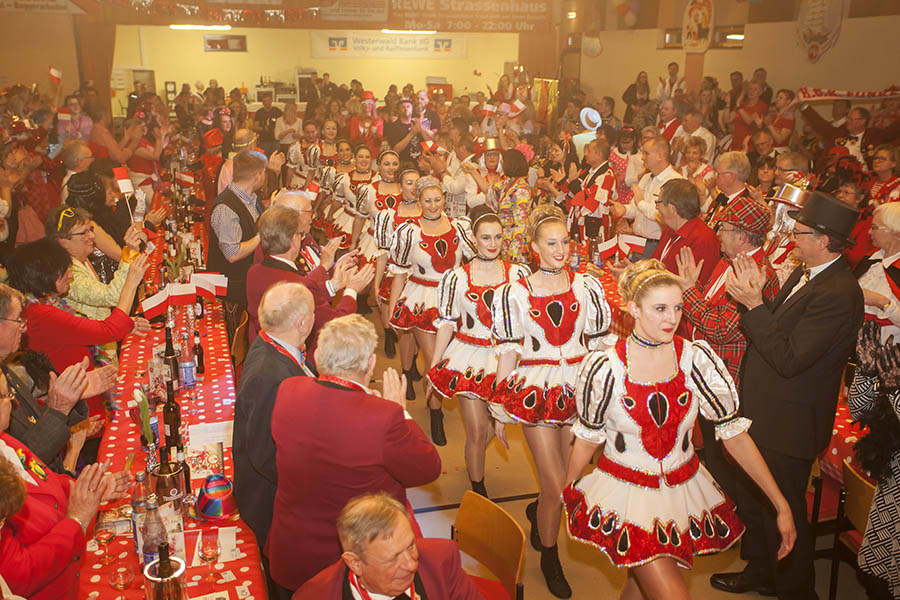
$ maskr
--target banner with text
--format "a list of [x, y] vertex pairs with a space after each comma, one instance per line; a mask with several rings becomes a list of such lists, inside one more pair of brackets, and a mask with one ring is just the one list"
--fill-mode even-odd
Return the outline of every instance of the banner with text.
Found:
[[549, 0], [390, 0], [390, 21], [393, 27], [414, 30], [503, 32], [515, 33], [525, 32], [548, 31], [552, 24], [552, 10], [553, 2]]
[[397, 35], [376, 33], [345, 31], [310, 31], [312, 58], [372, 58], [405, 59], [413, 58], [424, 59], [466, 59], [466, 49], [465, 38], [460, 36], [434, 35]]

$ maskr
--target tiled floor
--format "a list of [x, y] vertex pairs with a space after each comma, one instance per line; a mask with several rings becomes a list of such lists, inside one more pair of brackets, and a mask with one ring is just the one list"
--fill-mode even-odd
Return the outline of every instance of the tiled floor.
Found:
[[[427, 537], [449, 538], [451, 525], [455, 518], [457, 505], [470, 486], [463, 457], [464, 430], [461, 416], [455, 399], [444, 403], [445, 423], [448, 445], [439, 449], [443, 465], [442, 474], [433, 484], [409, 490], [409, 497], [423, 531]], [[495, 440], [488, 448], [485, 483], [489, 496], [494, 499], [517, 520], [527, 535], [530, 528], [524, 513], [530, 499], [502, 500], [506, 498], [538, 493], [536, 472], [519, 426], [508, 426], [509, 451]], [[563, 567], [576, 599], [600, 599], [617, 597], [626, 573], [612, 566], [608, 559], [598, 550], [568, 539], [563, 527], [558, 540]], [[692, 597], [698, 599], [723, 599], [737, 597], [712, 589], [708, 583], [709, 575], [716, 572], [741, 570], [744, 564], [736, 548], [721, 554], [697, 558], [693, 570], [684, 572]], [[540, 570], [538, 554], [526, 544], [523, 580], [526, 600], [539, 600], [555, 598], [547, 590]], [[863, 600], [865, 594], [849, 564], [841, 563], [837, 598], [849, 600]], [[428, 414], [423, 397], [423, 387], [420, 381], [415, 385], [420, 399], [408, 405], [409, 411], [428, 436], [429, 430]], [[820, 598], [828, 598], [829, 560], [819, 560], [816, 564], [817, 590]], [[380, 379], [382, 370], [389, 365], [399, 370], [399, 359], [387, 360], [379, 347], [375, 378]], [[832, 536], [823, 536], [819, 541], [819, 547], [830, 545]], [[467, 567], [476, 572], [478, 565], [467, 563]], [[740, 597], [759, 598], [757, 594], [747, 594]], [[423, 365], [419, 358], [420, 372]]]

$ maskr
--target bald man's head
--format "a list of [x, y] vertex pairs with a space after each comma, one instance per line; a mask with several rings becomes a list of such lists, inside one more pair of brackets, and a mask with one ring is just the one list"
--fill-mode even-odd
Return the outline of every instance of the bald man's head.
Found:
[[238, 151], [244, 149], [249, 148], [255, 144], [256, 134], [252, 129], [242, 128], [235, 132], [233, 145], [235, 150]]
[[286, 190], [277, 195], [273, 202], [272, 206], [282, 206], [292, 209], [298, 213], [300, 222], [300, 232], [305, 235], [310, 231], [313, 210], [312, 209], [312, 201], [305, 192], [292, 190]]
[[312, 294], [303, 284], [295, 282], [279, 282], [270, 287], [264, 294], [259, 304], [258, 311], [260, 326], [263, 331], [280, 338], [288, 338], [300, 330], [304, 339], [311, 329], [314, 312], [314, 302]]

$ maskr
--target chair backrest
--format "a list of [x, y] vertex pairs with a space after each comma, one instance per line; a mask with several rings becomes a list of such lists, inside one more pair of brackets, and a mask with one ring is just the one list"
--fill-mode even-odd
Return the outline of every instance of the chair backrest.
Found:
[[512, 599], [516, 598], [516, 591], [521, 575], [525, 543], [525, 534], [513, 517], [494, 502], [472, 491], [467, 491], [464, 495], [453, 528], [452, 536], [461, 550], [477, 560], [491, 571], [503, 585]]
[[248, 337], [249, 319], [247, 312], [245, 310], [241, 316], [239, 324], [235, 329], [234, 337], [231, 341], [231, 351], [234, 361], [234, 367], [241, 365], [249, 349]]
[[875, 486], [844, 459], [843, 466], [844, 488], [847, 492], [843, 511], [845, 516], [854, 528], [861, 532], [865, 531], [875, 490]]

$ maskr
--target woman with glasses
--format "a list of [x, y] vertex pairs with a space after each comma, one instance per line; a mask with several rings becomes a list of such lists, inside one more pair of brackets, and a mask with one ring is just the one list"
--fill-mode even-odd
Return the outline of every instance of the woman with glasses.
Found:
[[59, 116], [57, 129], [58, 137], [58, 142], [62, 147], [67, 141], [74, 140], [81, 140], [86, 142], [90, 138], [93, 122], [87, 115], [82, 112], [82, 108], [80, 100], [75, 96], [68, 96], [65, 101], [65, 113], [62, 109]]
[[[22, 315], [28, 328], [28, 348], [45, 353], [57, 371], [61, 372], [72, 364], [83, 363], [88, 371], [100, 366], [96, 347], [123, 339], [136, 325], [135, 321], [129, 316], [138, 286], [142, 280], [148, 265], [146, 255], [138, 255], [131, 263], [117, 301], [109, 316], [103, 320], [95, 320], [78, 315], [65, 299], [73, 279], [72, 256], [54, 239], [46, 238], [18, 247], [7, 263], [10, 285], [26, 295], [26, 307]], [[101, 396], [97, 395], [87, 399], [90, 417], [106, 417]], [[70, 225], [67, 217], [62, 217], [64, 225], [69, 227], [67, 235], [72, 239], [89, 235], [90, 225]], [[147, 329], [145, 320], [142, 328]]]
[[900, 200], [900, 179], [897, 175], [898, 159], [900, 159], [900, 150], [895, 146], [885, 144], [878, 147], [872, 162], [872, 169], [874, 177], [870, 193], [870, 201], [876, 205]]
[[890, 203], [877, 207], [874, 211], [869, 235], [876, 251], [861, 260], [855, 272], [859, 274], [858, 281], [863, 291], [866, 320], [874, 321], [881, 325], [881, 343], [885, 343], [892, 335], [895, 343], [900, 343], [900, 300], [896, 291], [900, 282], [900, 203]]

